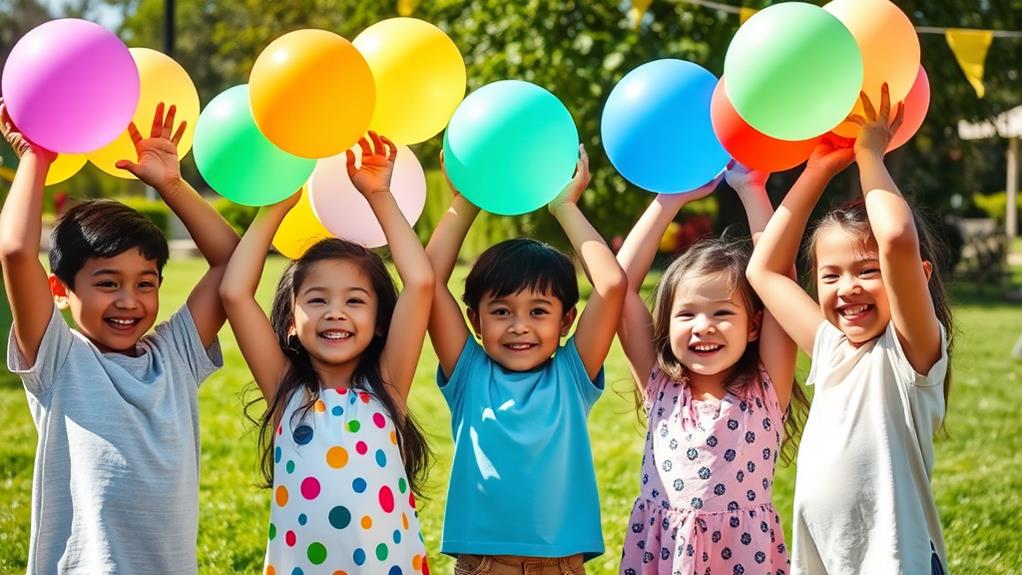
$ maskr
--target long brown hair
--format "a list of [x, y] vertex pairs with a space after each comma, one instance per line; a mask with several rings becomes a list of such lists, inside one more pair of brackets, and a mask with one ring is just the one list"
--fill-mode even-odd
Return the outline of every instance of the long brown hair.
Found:
[[288, 424], [294, 429], [315, 405], [322, 389], [308, 354], [296, 336], [289, 333], [294, 321], [295, 295], [313, 267], [323, 260], [344, 260], [356, 264], [369, 279], [378, 301], [375, 336], [360, 356], [352, 378], [353, 386], [364, 386], [382, 403], [395, 427], [404, 467], [411, 489], [420, 495], [431, 457], [425, 438], [410, 413], [401, 413], [391, 396], [388, 383], [383, 380], [380, 361], [398, 295], [393, 281], [382, 259], [375, 253], [358, 244], [334, 238], [321, 240], [287, 267], [278, 284], [272, 307], [271, 322], [280, 347], [289, 360], [290, 368], [282, 380], [272, 403], [257, 417], [249, 416], [249, 408], [263, 401], [261, 397], [248, 403], [245, 413], [259, 428], [259, 444], [264, 487], [272, 487], [274, 470], [273, 445], [274, 433], [290, 400], [295, 393], [303, 393], [303, 403], [293, 414]]
[[[747, 280], [744, 274], [749, 262], [751, 243], [747, 240], [733, 240], [705, 238], [698, 241], [669, 265], [658, 283], [652, 296], [653, 333], [657, 368], [673, 380], [680, 380], [686, 377], [686, 370], [671, 349], [670, 332], [671, 314], [676, 292], [681, 283], [720, 273], [726, 274], [733, 289], [739, 293], [745, 309], [751, 321], [756, 314], [764, 311], [764, 305]], [[785, 437], [781, 452], [781, 460], [787, 465], [794, 460], [809, 403], [797, 380], [792, 383], [792, 397], [784, 417]], [[749, 386], [758, 382], [760, 361], [759, 352], [759, 339], [749, 342], [725, 386], [726, 390], [739, 396], [745, 396]]]

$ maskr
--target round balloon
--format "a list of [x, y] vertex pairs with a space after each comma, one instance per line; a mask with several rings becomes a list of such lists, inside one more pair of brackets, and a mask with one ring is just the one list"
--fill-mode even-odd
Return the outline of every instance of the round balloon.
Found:
[[928, 112], [930, 100], [930, 86], [925, 69], [920, 65], [918, 69], [916, 80], [904, 101], [905, 110], [902, 123], [889, 144], [887, 151], [893, 150], [907, 143], [915, 134], [923, 123]]
[[[200, 113], [199, 97], [191, 78], [181, 65], [165, 54], [146, 48], [131, 48], [130, 53], [136, 64], [140, 79], [140, 94], [139, 101], [132, 119], [144, 137], [148, 137], [157, 105], [162, 101], [168, 110], [171, 105], [176, 106], [175, 122], [187, 121], [186, 129], [177, 147], [179, 158], [183, 158], [191, 149], [196, 122]], [[135, 161], [138, 155], [126, 129], [122, 134], [105, 147], [88, 154], [89, 160], [103, 171], [111, 175], [127, 179], [135, 179], [134, 175], [126, 170], [116, 168], [116, 162], [123, 159]]]
[[127, 126], [137, 105], [139, 94], [138, 72], [127, 48], [116, 35], [97, 24], [80, 19], [60, 19], [44, 23], [28, 32], [12, 49], [5, 64], [2, 77], [2, 90], [8, 112], [13, 122], [26, 137], [44, 148], [62, 153], [82, 154], [101, 148], [116, 138]]
[[315, 160], [296, 157], [277, 148], [259, 131], [252, 117], [249, 105], [249, 89], [247, 85], [240, 85], [229, 89], [216, 96], [204, 109], [197, 123], [194, 140], [194, 158], [199, 172], [209, 185], [221, 195], [237, 203], [250, 206], [261, 206], [276, 203], [290, 196], [305, 183], [315, 166]]
[[454, 186], [472, 203], [489, 212], [502, 215], [518, 215], [538, 209], [551, 201], [572, 178], [578, 157], [578, 133], [571, 115], [557, 97], [543, 88], [524, 81], [504, 80], [486, 85], [469, 95], [459, 106], [452, 117], [444, 137], [444, 154], [447, 173]]
[[[345, 153], [329, 158], [319, 160], [308, 184], [313, 209], [324, 226], [337, 237], [358, 243], [370, 248], [380, 247], [387, 244], [387, 239], [377, 219], [365, 197], [354, 187], [347, 173]], [[426, 183], [423, 169], [412, 151], [405, 146], [399, 145], [391, 182], [391, 190], [404, 217], [412, 226], [417, 221], [424, 207], [426, 195]], [[361, 146], [353, 146], [357, 164], [361, 161]]]
[[601, 123], [603, 145], [612, 163], [621, 175], [637, 186], [658, 193], [681, 193], [703, 185], [724, 169], [730, 158], [714, 133], [710, 116], [710, 102], [717, 81], [713, 74], [696, 64], [682, 60], [664, 59], [642, 65], [625, 75], [611, 92], [604, 108]]
[[284, 256], [293, 259], [298, 259], [312, 246], [323, 239], [332, 237], [330, 233], [317, 218], [312, 208], [308, 187], [302, 189], [302, 194], [298, 202], [285, 216], [272, 241], [273, 247]]
[[820, 140], [819, 137], [801, 141], [788, 141], [775, 139], [765, 135], [748, 125], [736, 112], [727, 97], [724, 78], [720, 79], [713, 93], [711, 107], [711, 115], [714, 131], [718, 139], [731, 156], [740, 163], [752, 169], [773, 172], [788, 170], [806, 161]]
[[373, 114], [376, 90], [372, 74], [364, 57], [349, 41], [334, 33], [322, 30], [306, 29], [284, 34], [268, 45], [256, 60], [250, 75], [250, 93], [252, 113], [259, 128], [270, 141], [286, 152], [307, 158], [322, 158], [335, 155], [349, 148], [367, 131]]
[[728, 78], [727, 94], [736, 111], [749, 125], [768, 136], [778, 139], [798, 141], [817, 137], [831, 130], [845, 119], [857, 100], [863, 78], [862, 56], [854, 37], [836, 17], [819, 7], [801, 2], [787, 2], [772, 5], [758, 12], [739, 28], [728, 49], [725, 59], [724, 76]]
[[[904, 100], [915, 82], [920, 64], [920, 43], [913, 24], [900, 8], [888, 0], [832, 0], [823, 9], [834, 15], [847, 27], [856, 41], [862, 54], [864, 75], [861, 90], [867, 94], [875, 105], [879, 105], [882, 83], [888, 83], [892, 102]], [[854, 138], [858, 132], [858, 126], [852, 123], [844, 123], [833, 130], [839, 135]], [[855, 113], [861, 113], [863, 109], [860, 102], [855, 102]]]
[[88, 158], [83, 154], [58, 154], [55, 160], [50, 166], [45, 182], [46, 186], [57, 184], [65, 181], [80, 171], [85, 164]]
[[376, 104], [370, 128], [400, 144], [413, 144], [427, 140], [443, 130], [457, 106], [465, 96], [466, 84], [466, 70], [462, 55], [452, 40], [436, 26], [418, 19], [401, 17], [384, 20], [371, 26], [356, 37], [353, 43], [367, 61], [376, 84]]

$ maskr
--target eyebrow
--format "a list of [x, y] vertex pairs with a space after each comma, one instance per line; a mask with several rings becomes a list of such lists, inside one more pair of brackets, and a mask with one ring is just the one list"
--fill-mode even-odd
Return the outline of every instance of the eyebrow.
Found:
[[[96, 271], [92, 274], [93, 276], [106, 275], [123, 275], [123, 272], [119, 270], [109, 269], [101, 269]], [[159, 274], [154, 270], [145, 270], [139, 275], [151, 275], [159, 277]]]
[[[313, 286], [302, 290], [301, 295], [305, 295], [311, 292], [328, 292], [328, 288], [321, 286]], [[359, 291], [364, 293], [367, 295], [371, 295], [367, 289], [357, 286], [351, 286], [351, 287], [344, 288], [349, 291]]]
[[[534, 298], [528, 302], [533, 304], [537, 303], [541, 303], [543, 304], [552, 305], [553, 300], [544, 298]], [[508, 301], [508, 299], [503, 297], [501, 298], [495, 298], [490, 301], [490, 305], [499, 304], [506, 304]]]

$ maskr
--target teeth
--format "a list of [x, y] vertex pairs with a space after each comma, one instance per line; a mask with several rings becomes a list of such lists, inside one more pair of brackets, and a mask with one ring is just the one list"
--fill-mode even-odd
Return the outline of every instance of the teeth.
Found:
[[850, 306], [846, 307], [841, 310], [842, 315], [846, 316], [852, 316], [860, 314], [865, 312], [869, 307], [868, 305], [857, 305], [855, 306]]
[[524, 350], [528, 349], [532, 347], [532, 344], [522, 343], [518, 343], [520, 344], [508, 344], [508, 348], [509, 347], [514, 350]]
[[134, 325], [138, 321], [133, 319], [128, 319], [110, 318], [109, 321], [115, 324], [122, 326], [127, 326]]
[[327, 339], [334, 340], [340, 340], [349, 338], [352, 334], [346, 331], [332, 330], [321, 333], [321, 336]]
[[715, 351], [723, 346], [715, 344], [697, 344], [691, 347], [697, 351]]

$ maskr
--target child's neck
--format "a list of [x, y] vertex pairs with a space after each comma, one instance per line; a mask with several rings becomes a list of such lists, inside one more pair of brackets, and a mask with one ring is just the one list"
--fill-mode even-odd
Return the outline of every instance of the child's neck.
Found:
[[357, 358], [353, 360], [340, 364], [330, 364], [318, 361], [314, 358], [311, 358], [312, 367], [315, 372], [321, 386], [325, 388], [334, 389], [347, 389], [352, 387], [352, 381], [353, 375], [358, 363]]
[[726, 384], [733, 373], [733, 367], [715, 374], [701, 374], [688, 370], [686, 374], [689, 380], [690, 391], [693, 398], [699, 400], [721, 400], [726, 396], [727, 392]]

